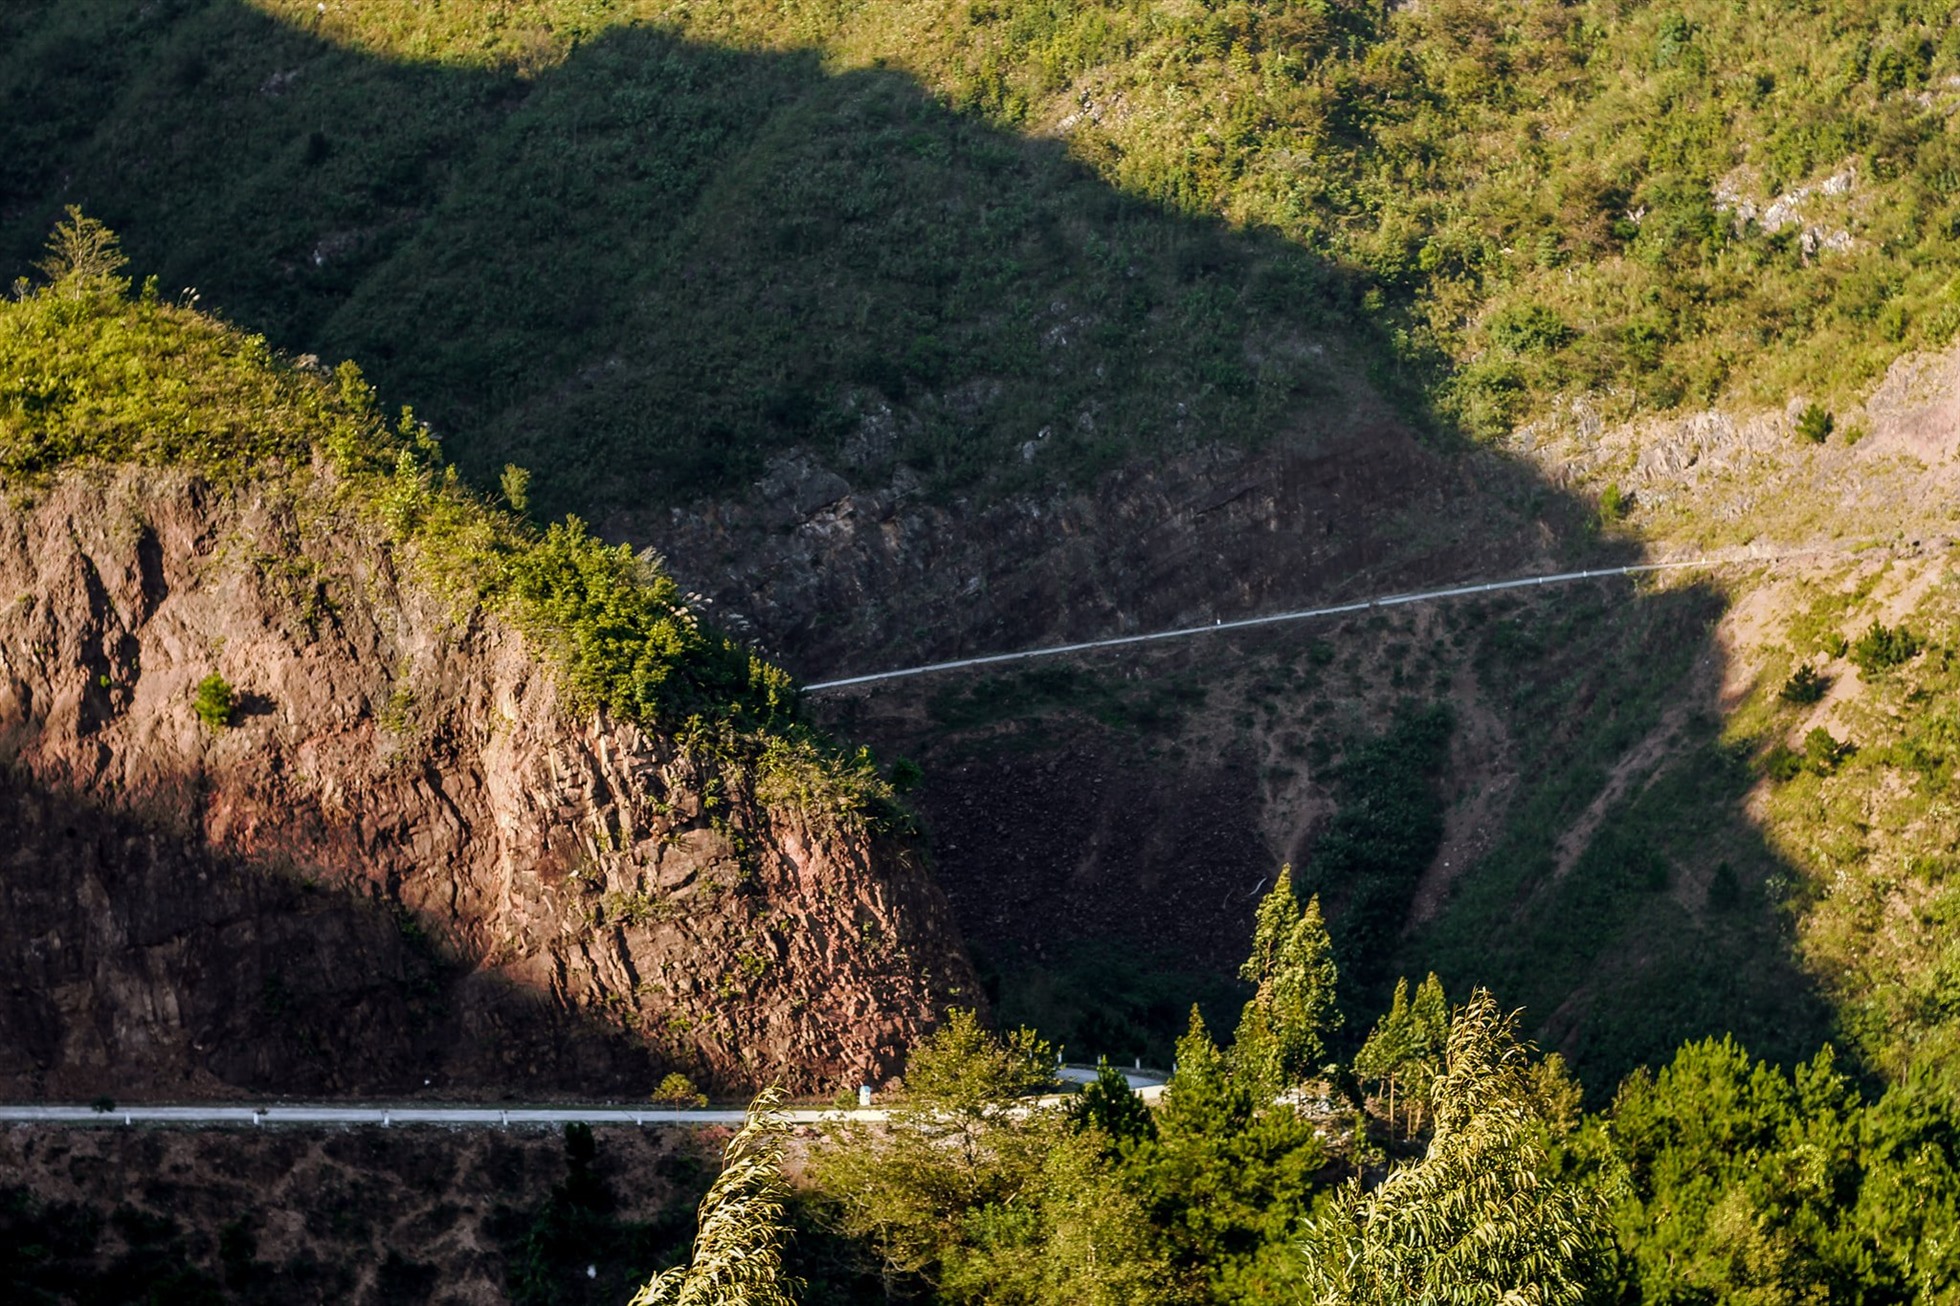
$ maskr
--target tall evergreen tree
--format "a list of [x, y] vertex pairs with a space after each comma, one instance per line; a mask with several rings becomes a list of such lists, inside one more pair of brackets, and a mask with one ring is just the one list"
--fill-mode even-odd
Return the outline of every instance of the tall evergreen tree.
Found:
[[1263, 1109], [1213, 1042], [1195, 1006], [1188, 1032], [1178, 1041], [1176, 1070], [1156, 1110], [1156, 1138], [1139, 1141], [1125, 1156], [1127, 1181], [1144, 1197], [1154, 1225], [1166, 1232], [1173, 1262], [1190, 1281], [1210, 1284], [1207, 1301], [1263, 1300], [1247, 1283], [1273, 1281], [1261, 1268], [1276, 1249], [1282, 1249], [1320, 1190], [1328, 1153], [1313, 1121], [1291, 1109]]
[[1326, 1055], [1326, 1039], [1342, 1022], [1336, 1003], [1337, 971], [1317, 896], [1301, 907], [1293, 891], [1291, 867], [1287, 866], [1256, 911], [1252, 951], [1239, 973], [1256, 988], [1244, 1010], [1232, 1051], [1233, 1067], [1264, 1101], [1299, 1084], [1319, 1069]]
[[1078, 1129], [1098, 1131], [1113, 1144], [1155, 1136], [1155, 1126], [1150, 1109], [1129, 1083], [1122, 1071], [1104, 1059], [1099, 1061], [1097, 1080], [1087, 1085], [1069, 1105], [1067, 1115]]
[[1445, 1069], [1450, 1014], [1439, 978], [1431, 972], [1410, 999], [1407, 979], [1398, 980], [1390, 1010], [1377, 1024], [1355, 1057], [1354, 1073], [1371, 1092], [1385, 1099], [1390, 1126], [1394, 1126], [1398, 1104], [1411, 1136], [1420, 1128], [1430, 1103], [1432, 1087]]

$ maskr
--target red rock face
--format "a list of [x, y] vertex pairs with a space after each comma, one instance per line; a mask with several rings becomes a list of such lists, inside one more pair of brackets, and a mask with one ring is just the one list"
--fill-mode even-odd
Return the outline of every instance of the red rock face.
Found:
[[[258, 1090], [353, 1093], [432, 1089], [641, 1093], [668, 1068], [729, 1089], [774, 1079], [811, 1091], [883, 1077], [944, 1007], [981, 1001], [943, 902], [912, 843], [847, 820], [764, 805], [747, 768], [685, 751], [670, 738], [573, 714], [521, 636], [468, 600], [441, 594], [318, 483], [220, 494], [180, 475], [136, 471], [73, 477], [0, 515], [0, 1052], [0, 1091], [66, 1097]], [[215, 671], [236, 690], [232, 726], [213, 730], [192, 709], [198, 682]]]

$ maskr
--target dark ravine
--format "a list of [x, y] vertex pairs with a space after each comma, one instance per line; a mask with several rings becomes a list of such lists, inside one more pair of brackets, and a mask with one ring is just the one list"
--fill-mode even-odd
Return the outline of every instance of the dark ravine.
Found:
[[[0, 839], [0, 972], [0, 1091], [12, 1096], [179, 1095], [239, 1089], [352, 1094], [411, 1090], [638, 1091], [668, 1068], [730, 1090], [774, 1078], [808, 1091], [885, 1076], [945, 1005], [980, 999], [943, 901], [911, 843], [858, 822], [764, 803], [747, 768], [687, 751], [672, 739], [568, 710], [550, 670], [498, 618], [435, 593], [358, 513], [333, 508], [324, 481], [268, 482], [221, 494], [191, 475], [129, 470], [73, 474], [18, 503], [0, 531]], [[236, 724], [214, 732], [192, 712], [195, 685], [215, 671], [238, 691]]]
[[658, 514], [615, 512], [600, 520], [608, 535], [652, 544], [672, 558], [676, 571], [811, 681], [897, 666], [1237, 616], [1383, 590], [1546, 565], [1570, 551], [1554, 542], [1572, 535], [1572, 508], [1545, 494], [1523, 465], [1493, 456], [1441, 451], [1427, 444], [1377, 396], [1360, 392], [1302, 421], [1295, 435], [1254, 453], [1223, 442], [1177, 457], [1135, 463], [1090, 483], [979, 501], [933, 499], [904, 471], [884, 485], [854, 486], [807, 453], [781, 458], [746, 500], [699, 504]]

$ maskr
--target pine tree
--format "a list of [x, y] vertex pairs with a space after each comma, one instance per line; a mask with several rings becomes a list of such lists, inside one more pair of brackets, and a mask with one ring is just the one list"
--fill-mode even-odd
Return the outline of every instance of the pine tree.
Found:
[[1408, 1101], [1414, 1112], [1411, 1128], [1420, 1128], [1423, 1116], [1432, 1103], [1434, 1087], [1446, 1069], [1451, 1023], [1449, 1006], [1440, 980], [1432, 971], [1418, 988], [1410, 1006], [1409, 1054], [1401, 1072]]
[[1430, 1101], [1431, 1087], [1444, 1070], [1450, 1016], [1440, 980], [1431, 972], [1410, 999], [1407, 979], [1399, 979], [1389, 1011], [1376, 1025], [1354, 1060], [1355, 1075], [1372, 1091], [1386, 1099], [1390, 1127], [1394, 1125], [1399, 1102], [1410, 1138], [1420, 1129]]
[[1187, 1032], [1176, 1041], [1174, 1072], [1160, 1100], [1157, 1116], [1158, 1130], [1167, 1135], [1198, 1135], [1216, 1130], [1224, 1122], [1238, 1122], [1245, 1113], [1235, 1109], [1235, 1086], [1231, 1081], [1227, 1060], [1212, 1039], [1196, 1004], [1192, 1006]]
[[1402, 1070], [1409, 1057], [1412, 1041], [1412, 1022], [1409, 1006], [1407, 978], [1398, 978], [1390, 1009], [1377, 1023], [1356, 1055], [1353, 1064], [1354, 1072], [1365, 1088], [1386, 1099], [1387, 1118], [1390, 1128], [1394, 1128], [1397, 1091]]
[[1562, 1306], [1582, 1302], [1607, 1235], [1603, 1205], [1596, 1192], [1559, 1182], [1550, 1172], [1525, 1049], [1516, 1041], [1514, 1020], [1501, 1014], [1487, 991], [1479, 989], [1450, 1024], [1446, 1070], [1435, 1086], [1435, 1132], [1423, 1161], [1394, 1170], [1372, 1193], [1351, 1182], [1324, 1217], [1309, 1223], [1304, 1245], [1304, 1300], [1319, 1306], [1396, 1306], [1416, 1302], [1452, 1306]]
[[1302, 909], [1293, 893], [1290, 865], [1256, 910], [1253, 948], [1240, 974], [1257, 988], [1244, 1010], [1232, 1051], [1233, 1067], [1265, 1101], [1299, 1084], [1319, 1069], [1326, 1054], [1326, 1036], [1339, 1027], [1341, 1018], [1335, 1004], [1337, 972], [1317, 896]]
[[772, 1087], [759, 1094], [749, 1108], [747, 1121], [725, 1148], [723, 1169], [701, 1202], [695, 1243], [690, 1262], [653, 1278], [632, 1299], [628, 1306], [796, 1306], [789, 1290], [795, 1285], [783, 1272], [781, 1248], [788, 1231], [785, 1218], [786, 1185], [782, 1174], [783, 1142], [788, 1125], [780, 1110], [782, 1091]]
[[1086, 1086], [1068, 1106], [1070, 1121], [1080, 1129], [1096, 1129], [1113, 1144], [1155, 1136], [1155, 1127], [1150, 1110], [1122, 1072], [1104, 1059], [1099, 1062], [1097, 1080]]

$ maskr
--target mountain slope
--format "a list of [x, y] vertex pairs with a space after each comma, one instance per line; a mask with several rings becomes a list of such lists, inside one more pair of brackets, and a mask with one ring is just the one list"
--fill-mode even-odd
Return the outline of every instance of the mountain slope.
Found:
[[102, 263], [0, 309], [0, 466], [11, 505], [0, 550], [0, 740], [8, 775], [4, 948], [13, 982], [1, 1011], [11, 1093], [176, 1092], [232, 1087], [351, 1092], [456, 1086], [642, 1092], [668, 1067], [729, 1087], [774, 1077], [813, 1089], [885, 1074], [945, 1002], [977, 1000], [956, 935], [883, 787], [863, 759], [834, 756], [790, 717], [779, 677], [696, 625], [667, 579], [562, 527], [535, 533], [457, 490], [406, 432], [390, 435], [352, 372], [330, 382], [272, 359], [263, 346], [188, 309], [126, 298]]

